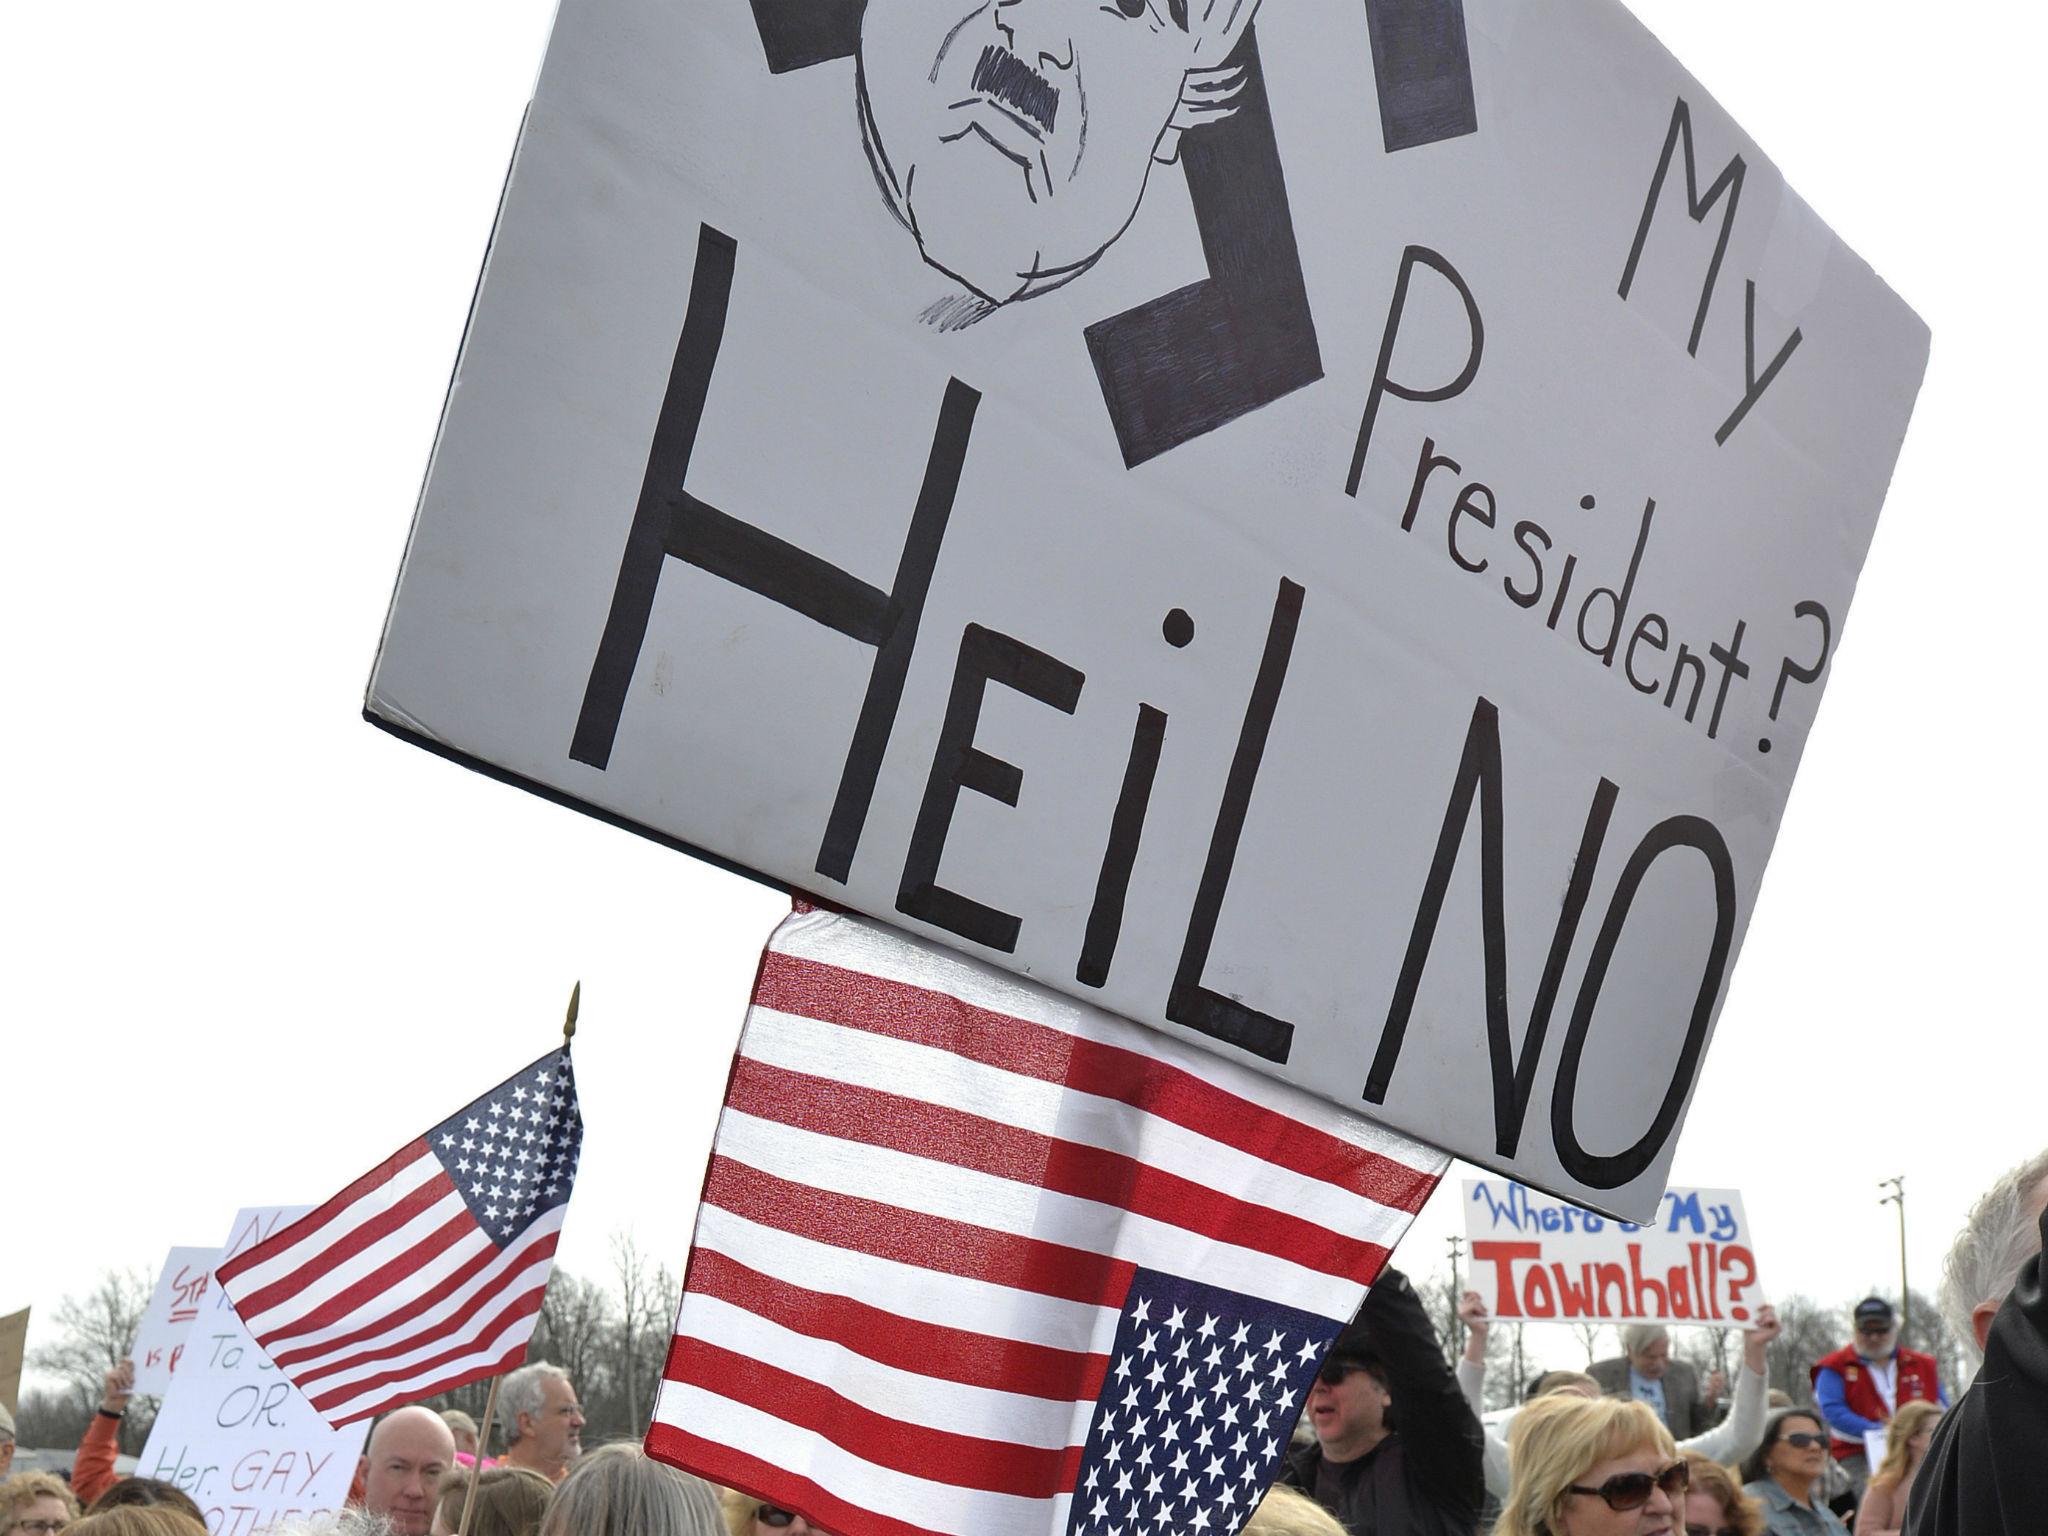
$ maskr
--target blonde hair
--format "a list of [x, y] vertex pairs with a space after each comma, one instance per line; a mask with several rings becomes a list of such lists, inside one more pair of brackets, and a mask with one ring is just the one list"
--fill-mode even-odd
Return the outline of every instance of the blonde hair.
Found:
[[1700, 1452], [1691, 1450], [1681, 1453], [1689, 1468], [1689, 1490], [1707, 1494], [1721, 1506], [1724, 1519], [1737, 1536], [1765, 1536], [1765, 1518], [1761, 1504], [1743, 1491], [1728, 1468]]
[[85, 1516], [66, 1528], [66, 1536], [77, 1533], [87, 1536], [203, 1536], [207, 1528], [202, 1521], [171, 1504], [153, 1505], [118, 1505]]
[[540, 1524], [539, 1536], [724, 1536], [716, 1493], [708, 1482], [647, 1457], [636, 1444], [622, 1443], [603, 1447], [579, 1459], [558, 1487]]
[[1538, 1378], [1530, 1395], [1536, 1397], [1555, 1394], [1569, 1389], [1578, 1391], [1587, 1397], [1598, 1397], [1603, 1395], [1599, 1382], [1589, 1374], [1568, 1370], [1552, 1370], [1546, 1372]]
[[65, 1482], [49, 1473], [29, 1471], [15, 1474], [0, 1482], [0, 1533], [13, 1524], [21, 1509], [38, 1498], [55, 1497], [64, 1503], [72, 1520], [80, 1518], [80, 1504]]
[[720, 1511], [727, 1536], [750, 1536], [753, 1512], [763, 1502], [729, 1486], [717, 1489]]
[[1905, 1478], [1910, 1458], [1910, 1441], [1915, 1435], [1941, 1417], [1943, 1410], [1938, 1403], [1924, 1401], [1914, 1401], [1900, 1404], [1887, 1432], [1886, 1450], [1881, 1463], [1872, 1473], [1869, 1480], [1871, 1486], [1893, 1487]]
[[1493, 1536], [1545, 1536], [1555, 1527], [1569, 1488], [1597, 1463], [1653, 1447], [1670, 1462], [1678, 1459], [1670, 1432], [1644, 1403], [1607, 1398], [1587, 1400], [1570, 1394], [1539, 1397], [1517, 1413], [1509, 1431], [1511, 1486]]
[[[476, 1479], [476, 1498], [470, 1526], [471, 1536], [535, 1536], [555, 1489], [548, 1477], [532, 1469], [499, 1465], [487, 1468]], [[473, 1474], [469, 1468], [455, 1468], [443, 1475], [437, 1488], [436, 1517], [451, 1530], [458, 1530]]]
[[1269, 1490], [1241, 1529], [1240, 1536], [1346, 1536], [1345, 1527], [1327, 1510], [1306, 1493], [1292, 1487], [1277, 1485]]

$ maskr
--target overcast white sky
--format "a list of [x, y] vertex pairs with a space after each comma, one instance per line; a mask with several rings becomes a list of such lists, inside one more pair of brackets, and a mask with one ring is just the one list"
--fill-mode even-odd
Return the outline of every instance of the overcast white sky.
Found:
[[[230, 3], [14, 7], [0, 28], [5, 330], [0, 349], [0, 478], [9, 695], [4, 1006], [10, 1226], [0, 1257], [0, 1314], [33, 1302], [39, 1319], [110, 1264], [156, 1267], [171, 1244], [217, 1242], [238, 1205], [316, 1201], [554, 1040], [571, 982], [585, 982], [579, 1064], [589, 1141], [561, 1263], [598, 1272], [613, 1228], [680, 1268], [716, 1107], [759, 946], [786, 903], [773, 892], [427, 756], [362, 723], [360, 701], [509, 151], [551, 20], [545, 0], [367, 0], [352, 7]], [[2034, 703], [2047, 534], [2028, 460], [2043, 418], [2038, 70], [2048, 24], [2020, 7], [1943, 18], [1906, 3], [1642, 0], [1634, 8], [1772, 155], [1798, 190], [1932, 325], [1933, 362], [1677, 1159], [1675, 1180], [1744, 1190], [1767, 1289], [1841, 1298], [1896, 1285], [1897, 1247], [1876, 1181], [1908, 1175], [1915, 1285], [1929, 1282], [1970, 1200], [1996, 1173], [2040, 1146], [2042, 830]], [[1430, 1270], [1461, 1221], [1449, 1182], [1396, 1261]]]

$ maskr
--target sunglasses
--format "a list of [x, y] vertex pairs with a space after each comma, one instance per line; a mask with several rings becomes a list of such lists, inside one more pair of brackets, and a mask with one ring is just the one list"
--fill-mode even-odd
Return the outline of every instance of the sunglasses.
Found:
[[1317, 1371], [1316, 1381], [1327, 1386], [1336, 1386], [1352, 1375], [1360, 1373], [1375, 1375], [1373, 1368], [1354, 1360], [1330, 1360], [1326, 1359]]
[[1660, 1489], [1673, 1499], [1686, 1492], [1689, 1486], [1689, 1466], [1681, 1460], [1672, 1464], [1657, 1474], [1638, 1472], [1619, 1474], [1610, 1478], [1597, 1488], [1573, 1484], [1565, 1492], [1600, 1497], [1613, 1511], [1622, 1512], [1638, 1509], [1647, 1503], [1653, 1490]]
[[1809, 1432], [1790, 1432], [1781, 1437], [1784, 1442], [1798, 1448], [1805, 1449], [1828, 1446], [1828, 1437], [1824, 1434]]

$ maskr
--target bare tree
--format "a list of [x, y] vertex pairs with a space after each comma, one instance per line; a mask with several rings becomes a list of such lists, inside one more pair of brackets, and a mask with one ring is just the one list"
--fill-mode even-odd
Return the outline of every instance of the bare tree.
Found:
[[1782, 1327], [1780, 1338], [1770, 1352], [1768, 1384], [1787, 1393], [1796, 1404], [1809, 1405], [1813, 1402], [1811, 1375], [1812, 1365], [1846, 1341], [1850, 1327], [1848, 1306], [1825, 1306], [1810, 1297], [1797, 1293], [1777, 1301], [1777, 1311]]
[[583, 1281], [559, 1267], [551, 1275], [529, 1351], [530, 1358], [550, 1361], [564, 1368], [586, 1399], [601, 1396], [611, 1380], [606, 1337], [611, 1319], [611, 1298], [599, 1284]]
[[[57, 1304], [52, 1317], [56, 1338], [31, 1352], [30, 1363], [65, 1380], [65, 1397], [81, 1422], [88, 1420], [100, 1399], [106, 1373], [128, 1358], [152, 1291], [151, 1276], [138, 1268], [105, 1270], [94, 1288], [82, 1296], [66, 1296]], [[121, 1430], [123, 1449], [139, 1447], [154, 1417], [155, 1403], [138, 1398]], [[47, 1418], [55, 1405], [45, 1403], [39, 1410]]]
[[629, 1433], [637, 1439], [644, 1431], [667, 1348], [680, 1288], [666, 1267], [651, 1268], [629, 1232], [613, 1232], [611, 1243], [616, 1291], [620, 1309], [615, 1373], [621, 1408]]
[[1603, 1328], [1602, 1324], [1595, 1322], [1576, 1322], [1570, 1325], [1570, 1330], [1580, 1341], [1585, 1351], [1588, 1368], [1599, 1359], [1599, 1338]]

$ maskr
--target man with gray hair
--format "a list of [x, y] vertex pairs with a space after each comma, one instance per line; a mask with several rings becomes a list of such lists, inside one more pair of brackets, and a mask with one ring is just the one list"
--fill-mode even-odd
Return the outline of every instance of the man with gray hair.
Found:
[[2037, 1464], [2048, 1443], [2048, 1276], [2043, 1275], [2043, 1248], [2048, 1242], [2048, 1150], [2006, 1174], [1979, 1200], [1948, 1256], [1942, 1299], [1944, 1311], [1962, 1336], [1982, 1352], [1982, 1365], [1971, 1388], [1938, 1426], [1924, 1463], [1914, 1480], [1907, 1530], [1910, 1536], [2031, 1536], [2048, 1530], [2048, 1483]]
[[539, 1472], [558, 1485], [566, 1475], [571, 1464], [581, 1453], [580, 1432], [586, 1421], [568, 1373], [557, 1365], [536, 1361], [505, 1376], [500, 1388], [500, 1407], [508, 1441], [502, 1464]]
[[1711, 1406], [1721, 1389], [1718, 1374], [1703, 1397], [1695, 1368], [1687, 1362], [1672, 1358], [1668, 1331], [1660, 1324], [1629, 1324], [1622, 1332], [1624, 1355], [1593, 1363], [1587, 1370], [1606, 1396], [1641, 1401], [1651, 1407], [1675, 1439], [1691, 1438], [1711, 1427]]

